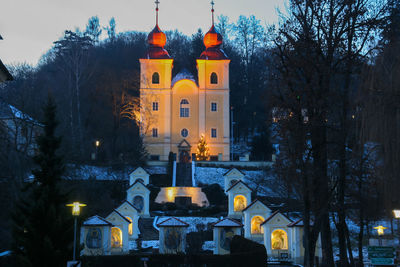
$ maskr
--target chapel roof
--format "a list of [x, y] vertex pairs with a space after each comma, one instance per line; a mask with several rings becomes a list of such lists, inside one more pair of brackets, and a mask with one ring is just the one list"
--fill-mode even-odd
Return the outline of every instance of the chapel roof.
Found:
[[138, 183], [139, 183], [149, 191], [150, 191], [145, 184], [138, 179], [139, 180], [137, 180], [130, 186], [129, 187], [127, 190], [128, 190]]
[[112, 213], [116, 212], [115, 213], [129, 223], [131, 223], [128, 219], [115, 209], [109, 214], [110, 215], [106, 217], [109, 217]]
[[241, 174], [244, 176], [245, 174], [240, 170], [236, 168], [231, 168], [222, 175], [225, 176], [234, 170], [236, 170]]
[[292, 220], [285, 215], [279, 212], [281, 211], [277, 210], [273, 213], [262, 223], [260, 224], [262, 225], [266, 223], [276, 216], [276, 215], [280, 214], [286, 218], [290, 223], [290, 224], [293, 223]]
[[239, 180], [237, 181], [233, 184], [233, 185], [229, 187], [226, 191], [227, 192], [234, 188], [235, 187], [240, 183], [247, 187], [251, 192], [253, 190], [244, 182], [240, 180]]
[[175, 217], [170, 217], [172, 218], [169, 218], [160, 223], [157, 224], [158, 227], [189, 227], [189, 224]]
[[224, 218], [220, 220], [213, 224], [211, 225], [214, 227], [240, 227], [244, 225], [240, 222], [230, 218]]
[[251, 207], [256, 203], [259, 202], [267, 208], [269, 209], [267, 205], [266, 205], [258, 199], [255, 199], [254, 201], [241, 211], [243, 211], [243, 212], [247, 210]]
[[86, 226], [112, 226], [112, 224], [102, 217], [97, 215], [94, 215], [83, 222], [83, 225]]

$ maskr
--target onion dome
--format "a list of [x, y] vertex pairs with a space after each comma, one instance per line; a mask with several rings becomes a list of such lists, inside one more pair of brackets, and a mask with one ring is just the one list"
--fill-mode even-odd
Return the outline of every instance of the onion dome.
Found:
[[228, 59], [227, 55], [224, 52], [220, 47], [223, 41], [222, 35], [217, 31], [214, 25], [214, 3], [213, 1], [211, 2], [212, 6], [212, 10], [211, 8], [212, 16], [212, 25], [210, 29], [205, 35], [203, 39], [203, 42], [206, 48], [206, 50], [200, 55], [199, 59], [217, 60]]
[[217, 31], [214, 26], [213, 24], [209, 31], [205, 34], [203, 41], [204, 44], [206, 48], [215, 47], [219, 47], [222, 43], [222, 35], [219, 33]]
[[161, 30], [157, 24], [152, 31], [149, 34], [147, 40], [148, 38], [148, 44], [152, 47], [159, 47], [163, 48], [165, 46], [166, 42], [166, 36]]
[[152, 31], [149, 34], [147, 39], [149, 46], [144, 57], [144, 58], [149, 59], [169, 59], [171, 58], [167, 51], [163, 48], [166, 44], [166, 37], [165, 33], [162, 32], [158, 25], [158, 13], [159, 9], [158, 8], [159, 1], [157, 0], [156, 1], [156, 25]]

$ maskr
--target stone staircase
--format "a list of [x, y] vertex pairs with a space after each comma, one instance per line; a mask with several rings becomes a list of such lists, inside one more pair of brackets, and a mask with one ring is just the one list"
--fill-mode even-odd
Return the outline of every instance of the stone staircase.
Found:
[[138, 222], [138, 226], [141, 234], [142, 240], [158, 240], [159, 238], [159, 233], [153, 226], [153, 222], [154, 218], [144, 218], [140, 217]]
[[179, 187], [185, 186], [189, 187], [193, 186], [192, 183], [192, 166], [191, 162], [187, 163], [179, 162], [178, 164], [177, 162], [176, 173], [176, 186]]

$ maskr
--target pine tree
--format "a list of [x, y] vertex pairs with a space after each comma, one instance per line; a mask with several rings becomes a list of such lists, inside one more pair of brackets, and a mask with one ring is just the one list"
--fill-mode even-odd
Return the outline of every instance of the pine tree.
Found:
[[202, 135], [197, 146], [196, 159], [196, 160], [200, 161], [204, 161], [209, 159], [209, 150], [208, 145], [204, 137], [204, 135]]
[[61, 193], [59, 185], [64, 168], [61, 157], [57, 155], [57, 151], [60, 145], [61, 138], [55, 136], [55, 130], [57, 125], [56, 116], [56, 107], [50, 96], [48, 102], [44, 109], [44, 132], [37, 139], [38, 152], [33, 159], [37, 167], [32, 172], [34, 176], [34, 181], [23, 188], [21, 196], [13, 214], [13, 242], [15, 255], [18, 266], [46, 266], [50, 267], [65, 266], [71, 251], [73, 234], [72, 229], [72, 217], [65, 206], [67, 200], [65, 194]]

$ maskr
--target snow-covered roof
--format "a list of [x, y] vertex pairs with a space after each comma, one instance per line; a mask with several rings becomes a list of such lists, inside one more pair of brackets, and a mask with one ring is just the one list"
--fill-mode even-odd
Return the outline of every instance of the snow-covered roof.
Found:
[[171, 82], [171, 86], [173, 87], [175, 83], [181, 80], [183, 80], [185, 79], [193, 81], [195, 84], [196, 82], [194, 75], [187, 70], [188, 69], [183, 69], [183, 70], [179, 72], [179, 73], [175, 75]]
[[235, 220], [228, 218], [224, 218], [213, 224], [213, 227], [239, 227], [243, 226], [242, 223], [239, 222]]
[[182, 221], [177, 218], [173, 217], [172, 217], [162, 222], [157, 224], [158, 227], [187, 227], [190, 225], [185, 222]]
[[105, 219], [100, 216], [96, 215], [94, 216], [93, 216], [84, 221], [83, 224], [85, 226], [112, 226], [112, 224]]

